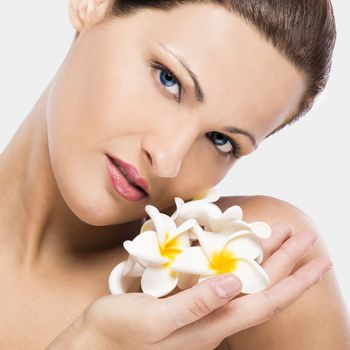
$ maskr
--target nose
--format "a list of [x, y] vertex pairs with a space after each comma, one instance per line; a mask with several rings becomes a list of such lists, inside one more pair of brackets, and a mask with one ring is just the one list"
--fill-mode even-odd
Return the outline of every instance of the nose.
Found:
[[194, 125], [187, 124], [187, 125], [183, 127], [179, 125], [178, 127], [170, 129], [165, 132], [164, 130], [150, 133], [144, 135], [142, 145], [143, 152], [153, 171], [154, 175], [161, 177], [167, 177], [171, 178], [177, 176], [180, 170], [183, 161], [195, 140], [197, 131]]

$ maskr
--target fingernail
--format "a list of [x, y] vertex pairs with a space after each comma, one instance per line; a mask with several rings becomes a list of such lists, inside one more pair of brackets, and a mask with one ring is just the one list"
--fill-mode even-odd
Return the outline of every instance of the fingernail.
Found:
[[215, 285], [215, 289], [218, 296], [222, 298], [227, 299], [238, 293], [241, 287], [240, 282], [237, 278], [230, 276], [229, 276], [219, 280]]

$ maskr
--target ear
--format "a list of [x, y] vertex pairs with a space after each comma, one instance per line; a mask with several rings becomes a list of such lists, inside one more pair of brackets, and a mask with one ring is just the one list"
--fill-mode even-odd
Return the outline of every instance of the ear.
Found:
[[104, 19], [111, 4], [112, 0], [69, 0], [68, 8], [69, 18], [72, 25], [77, 32], [76, 36], [81, 32], [93, 26], [99, 22]]

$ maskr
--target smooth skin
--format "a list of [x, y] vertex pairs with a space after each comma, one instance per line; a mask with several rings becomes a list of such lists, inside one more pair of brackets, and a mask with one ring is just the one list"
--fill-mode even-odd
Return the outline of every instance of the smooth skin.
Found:
[[[289, 238], [289, 233], [275, 234], [266, 246], [266, 267], [275, 284], [266, 292], [224, 301], [215, 296], [209, 281], [167, 298], [155, 300], [143, 294], [116, 296], [108, 296], [107, 279], [112, 268], [127, 257], [120, 244], [138, 233], [146, 204], [153, 204], [165, 212], [173, 210], [173, 198], [179, 196], [187, 200], [220, 182], [237, 160], [229, 151], [229, 145], [219, 146], [206, 136], [208, 132], [215, 131], [230, 136], [240, 146], [240, 155], [245, 156], [254, 151], [267, 135], [293, 114], [305, 90], [305, 77], [256, 32], [236, 15], [214, 4], [188, 4], [169, 11], [144, 10], [130, 17], [103, 19], [108, 1], [70, 0], [70, 22], [79, 33], [57, 73], [0, 157], [0, 269], [3, 287], [0, 291], [0, 312], [7, 317], [0, 320], [0, 347], [12, 349], [42, 349], [52, 343], [49, 349], [87, 349], [126, 348], [172, 349], [181, 346], [196, 349], [200, 338], [204, 349], [211, 349], [227, 336], [232, 349], [346, 349], [349, 344], [345, 315], [334, 277], [330, 274], [289, 309], [260, 326], [251, 327], [271, 318], [275, 312], [285, 308], [319, 280], [330, 264], [319, 244], [301, 260], [302, 255], [311, 247], [316, 230], [300, 211], [285, 203], [266, 197], [237, 198], [227, 197], [220, 200], [218, 206], [242, 205], [247, 221], [263, 220], [271, 224], [289, 221], [298, 235]], [[106, 152], [114, 155], [135, 166], [150, 185], [150, 196], [139, 202], [127, 202], [112, 189], [107, 173]], [[167, 88], [159, 82], [159, 70], [151, 66], [157, 60], [173, 72], [182, 83], [183, 93], [180, 100], [178, 85]], [[167, 49], [184, 59], [196, 74], [205, 96], [202, 103], [197, 100], [192, 81], [182, 66]], [[139, 311], [141, 307], [148, 319], [163, 317], [161, 325], [146, 328]], [[225, 131], [227, 125], [246, 131], [232, 135]], [[286, 277], [295, 264], [294, 277]], [[145, 331], [151, 331], [150, 339], [145, 336]], [[168, 315], [178, 309], [179, 315]], [[311, 309], [314, 322], [309, 322]], [[197, 310], [198, 302], [205, 306]]]

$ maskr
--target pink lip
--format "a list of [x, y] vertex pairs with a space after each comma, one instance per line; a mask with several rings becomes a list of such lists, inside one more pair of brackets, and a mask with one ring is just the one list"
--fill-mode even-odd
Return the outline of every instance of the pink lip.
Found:
[[120, 166], [124, 169], [126, 173], [128, 178], [133, 182], [139, 186], [148, 194], [149, 194], [149, 190], [147, 181], [141, 176], [135, 167], [117, 158], [113, 157], [111, 157], [116, 163], [120, 164]]
[[147, 197], [146, 193], [136, 188], [134, 185], [130, 184], [128, 178], [118, 168], [114, 163], [112, 159], [107, 155], [107, 166], [109, 174], [110, 179], [113, 187], [115, 191], [125, 199], [131, 201], [137, 201], [145, 199]]
[[[133, 201], [137, 201], [146, 197], [148, 193], [148, 186], [147, 182], [138, 172], [135, 167], [117, 158], [109, 156], [110, 155], [106, 154], [108, 162], [107, 164], [111, 181], [114, 189], [126, 199]], [[142, 191], [136, 187], [129, 183], [129, 181], [133, 182], [133, 183], [142, 188], [145, 192]], [[122, 167], [123, 171], [120, 170], [115, 164], [115, 163]]]

